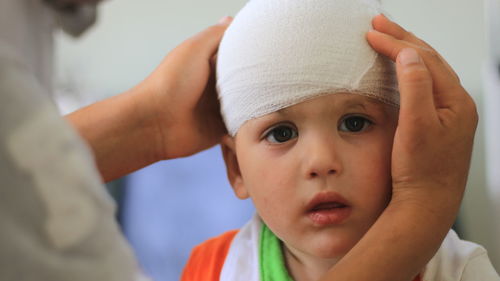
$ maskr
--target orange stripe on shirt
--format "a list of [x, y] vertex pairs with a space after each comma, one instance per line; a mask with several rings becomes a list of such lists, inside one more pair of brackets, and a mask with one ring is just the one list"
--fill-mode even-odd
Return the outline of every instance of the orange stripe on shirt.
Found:
[[190, 257], [182, 273], [181, 281], [218, 281], [220, 277], [220, 274], [232, 241], [238, 230], [232, 230], [204, 242], [193, 249]]

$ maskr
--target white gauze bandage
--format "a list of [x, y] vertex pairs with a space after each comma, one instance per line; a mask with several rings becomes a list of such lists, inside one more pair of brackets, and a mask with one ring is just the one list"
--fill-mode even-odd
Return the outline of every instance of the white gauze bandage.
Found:
[[242, 124], [247, 121], [321, 95], [342, 92], [355, 93], [371, 97], [395, 106], [400, 104], [394, 65], [390, 60], [378, 54], [370, 47], [365, 38], [366, 32], [372, 28], [371, 21], [374, 16], [383, 12], [378, 0], [250, 0], [236, 16], [226, 32], [219, 47], [217, 63], [217, 89], [221, 105], [221, 112], [229, 134], [234, 136]]

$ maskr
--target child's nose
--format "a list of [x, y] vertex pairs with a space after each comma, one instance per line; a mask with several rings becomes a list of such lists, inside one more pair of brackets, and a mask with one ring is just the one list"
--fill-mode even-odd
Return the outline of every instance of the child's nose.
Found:
[[318, 177], [322, 175], [323, 174], [328, 175], [332, 175], [336, 173], [336, 170], [332, 169], [329, 170], [323, 173], [322, 171], [318, 170], [319, 171], [313, 170], [309, 173], [309, 177], [312, 178]]
[[310, 179], [327, 176], [337, 175], [337, 174], [341, 173], [341, 168], [342, 168], [337, 149], [334, 140], [328, 139], [322, 138], [324, 139], [317, 139], [312, 143], [311, 143], [306, 152], [306, 177]]

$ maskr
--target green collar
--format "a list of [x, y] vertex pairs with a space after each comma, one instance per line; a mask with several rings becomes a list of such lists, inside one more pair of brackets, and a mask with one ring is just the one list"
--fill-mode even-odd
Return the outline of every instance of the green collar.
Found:
[[289, 274], [285, 265], [284, 258], [281, 246], [281, 242], [268, 227], [264, 224], [262, 224], [262, 228], [260, 236], [259, 254], [259, 258], [260, 264], [259, 263], [261, 281], [293, 281]]

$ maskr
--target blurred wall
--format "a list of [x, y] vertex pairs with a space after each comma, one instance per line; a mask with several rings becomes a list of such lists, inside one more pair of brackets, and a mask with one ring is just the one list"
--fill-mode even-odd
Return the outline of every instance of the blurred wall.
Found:
[[[77, 96], [79, 104], [86, 103], [125, 91], [135, 85], [148, 75], [159, 63], [168, 52], [184, 40], [212, 24], [216, 24], [221, 17], [228, 15], [234, 15], [244, 4], [245, 0], [213, 0], [209, 1], [189, 0], [176, 1], [170, 0], [151, 0], [145, 1], [123, 0], [104, 0], [100, 6], [97, 24], [81, 38], [75, 40], [63, 35], [57, 36], [58, 56], [57, 70], [58, 77], [59, 95], [64, 97], [69, 93], [72, 97]], [[70, 111], [79, 105], [68, 99], [65, 110]]]
[[[494, 202], [491, 218], [493, 223], [495, 237], [500, 237], [500, 219], [497, 217], [500, 212], [500, 146], [498, 140], [500, 140], [500, 113], [499, 109], [500, 105], [500, 0], [487, 0], [485, 4], [485, 11], [487, 26], [487, 60], [483, 69], [485, 87], [483, 96], [484, 102], [484, 112], [483, 116], [486, 140], [485, 144], [486, 158], [486, 179], [488, 190], [488, 195], [491, 202]], [[496, 263], [499, 270], [498, 259], [500, 251], [500, 243], [497, 238], [496, 248], [497, 258]]]
[[[69, 111], [84, 104], [124, 91], [137, 83], [149, 73], [160, 61], [165, 54], [183, 40], [207, 26], [216, 23], [219, 18], [225, 15], [234, 15], [246, 2], [242, 0], [223, 0], [201, 1], [190, 0], [176, 1], [153, 0], [147, 1], [121, 0], [111, 0], [101, 6], [99, 23], [80, 40], [75, 41], [63, 36], [58, 36], [58, 86], [63, 106]], [[474, 98], [482, 116], [483, 88], [482, 67], [487, 59], [486, 52], [483, 0], [421, 0], [417, 1], [403, 0], [382, 0], [390, 14], [399, 23], [434, 46], [448, 61], [460, 76], [465, 87]], [[484, 131], [482, 120], [477, 133], [472, 166], [467, 190], [461, 214], [462, 226], [465, 238], [485, 245], [496, 267], [500, 270], [500, 248], [494, 230], [500, 221], [493, 215], [490, 200], [486, 191]], [[80, 98], [76, 99], [66, 99], [68, 93]]]

